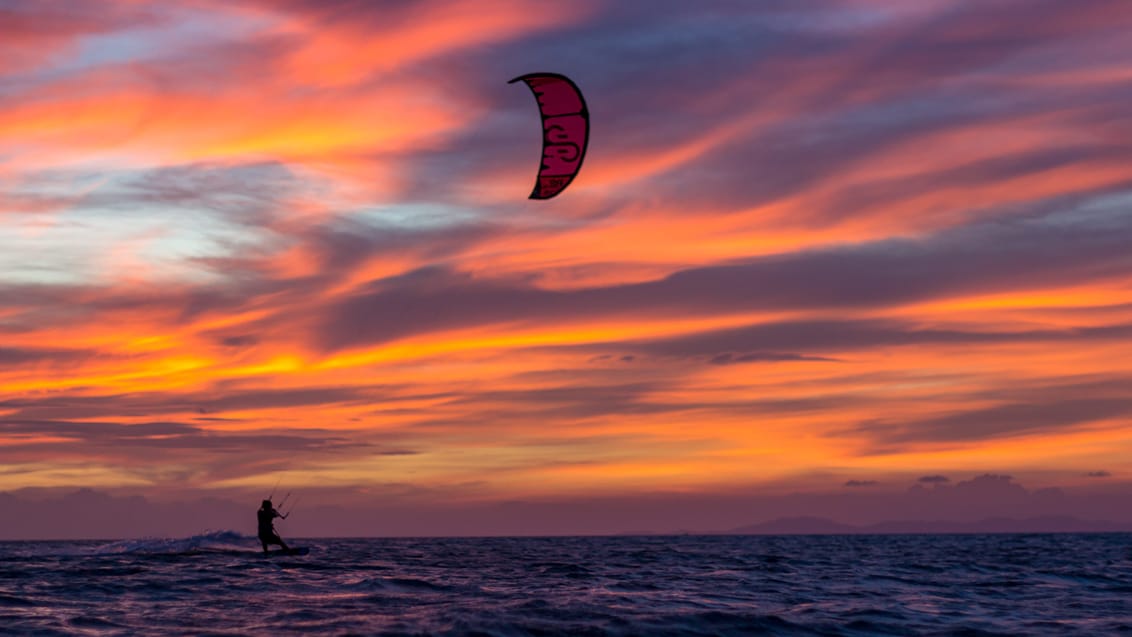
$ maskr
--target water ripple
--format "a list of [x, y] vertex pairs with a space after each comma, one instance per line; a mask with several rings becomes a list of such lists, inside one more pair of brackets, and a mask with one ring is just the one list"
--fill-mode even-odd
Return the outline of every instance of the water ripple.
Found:
[[1132, 635], [1132, 535], [1083, 535], [750, 537], [648, 537], [310, 540], [308, 556], [264, 557], [253, 540], [228, 531], [187, 538], [114, 542], [0, 543], [0, 632], [5, 634], [240, 635], [354, 634], [375, 635], [890, 635]]

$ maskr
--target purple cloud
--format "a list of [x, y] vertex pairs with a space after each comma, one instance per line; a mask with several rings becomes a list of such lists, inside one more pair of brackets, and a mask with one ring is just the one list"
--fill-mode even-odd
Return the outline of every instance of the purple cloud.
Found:
[[929, 475], [920, 477], [916, 482], [923, 484], [945, 484], [950, 482], [949, 478], [945, 476], [936, 474], [938, 475]]

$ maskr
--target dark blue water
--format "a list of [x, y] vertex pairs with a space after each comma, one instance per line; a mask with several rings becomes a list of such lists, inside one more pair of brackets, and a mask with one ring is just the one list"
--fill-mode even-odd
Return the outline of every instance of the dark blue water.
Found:
[[230, 532], [184, 539], [116, 542], [0, 542], [0, 634], [169, 635], [183, 634], [578, 635], [1132, 635], [1132, 535], [857, 536], [747, 537], [742, 536], [315, 540], [294, 542], [312, 547], [309, 556], [264, 558], [253, 541]]

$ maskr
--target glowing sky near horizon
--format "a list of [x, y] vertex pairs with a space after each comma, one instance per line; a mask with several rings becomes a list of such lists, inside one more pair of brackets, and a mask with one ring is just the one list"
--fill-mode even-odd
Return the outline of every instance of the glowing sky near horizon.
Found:
[[[904, 484], [920, 475], [993, 471], [1066, 484], [1128, 474], [1132, 452], [1132, 4], [1124, 0], [989, 0], [985, 2], [876, 0], [543, 3], [535, 0], [72, 2], [0, 2], [0, 490], [61, 486], [219, 489], [294, 484], [491, 499], [637, 493], [839, 488], [843, 484]], [[540, 151], [538, 118], [529, 91], [506, 80], [535, 70], [567, 74], [585, 91], [592, 122], [589, 154], [578, 180], [553, 201], [527, 201]]]

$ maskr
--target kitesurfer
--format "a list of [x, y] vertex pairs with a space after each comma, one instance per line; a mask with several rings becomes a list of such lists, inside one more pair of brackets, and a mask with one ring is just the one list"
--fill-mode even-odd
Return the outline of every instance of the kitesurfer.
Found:
[[267, 553], [270, 545], [280, 545], [285, 552], [291, 550], [278, 534], [274, 528], [273, 522], [275, 518], [279, 518], [286, 519], [289, 514], [285, 515], [275, 509], [270, 499], [266, 499], [262, 501], [261, 508], [257, 511], [258, 531], [258, 537], [262, 544], [264, 552]]

